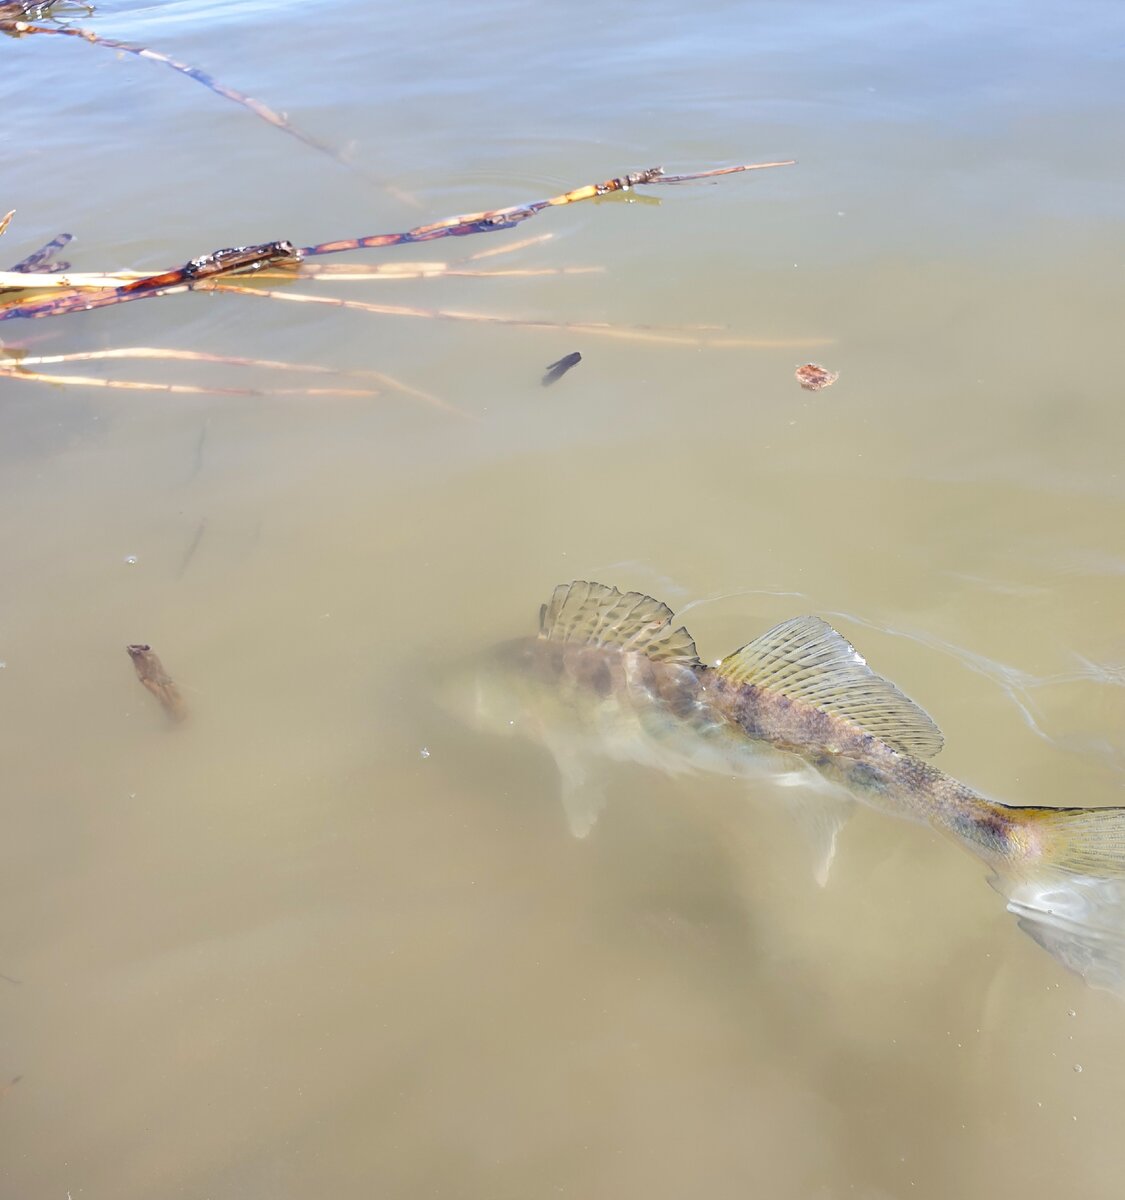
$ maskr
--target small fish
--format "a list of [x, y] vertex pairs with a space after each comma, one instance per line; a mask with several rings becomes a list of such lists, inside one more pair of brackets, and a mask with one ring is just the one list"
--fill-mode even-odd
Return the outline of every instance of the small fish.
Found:
[[800, 808], [801, 822], [817, 843], [816, 879], [825, 885], [840, 832], [857, 800], [884, 812], [929, 824], [961, 843], [991, 868], [990, 884], [1006, 898], [1022, 929], [1090, 984], [1125, 994], [1125, 808], [1056, 808], [1011, 806], [988, 799], [929, 764], [944, 742], [934, 721], [895, 686], [875, 673], [844, 637], [817, 616], [796, 617], [777, 626], [711, 667], [700, 661], [688, 630], [673, 625], [673, 610], [647, 595], [584, 581], [559, 585], [540, 611], [539, 634], [503, 644], [448, 694], [479, 728], [528, 736], [551, 751], [561, 776], [563, 800], [572, 834], [586, 837], [606, 800], [599, 784], [598, 759], [639, 763], [671, 773], [705, 771], [747, 779], [765, 777], [815, 793], [813, 806]]
[[572, 352], [548, 366], [541, 382], [544, 387], [550, 386], [583, 360], [580, 352]]

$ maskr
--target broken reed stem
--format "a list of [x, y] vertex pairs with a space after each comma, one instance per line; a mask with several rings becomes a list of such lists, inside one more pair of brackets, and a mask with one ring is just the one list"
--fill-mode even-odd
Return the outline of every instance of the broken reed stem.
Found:
[[210, 74], [161, 52], [142, 46], [100, 36], [86, 29], [75, 26], [62, 26], [52, 27], [32, 24], [8, 15], [8, 10], [14, 7], [18, 11], [20, 6], [2, 5], [0, 9], [0, 32], [16, 37], [38, 34], [42, 35], [74, 37], [91, 44], [162, 64], [196, 81], [218, 95], [244, 107], [261, 119], [321, 153], [325, 154], [344, 166], [351, 166], [339, 151], [298, 128], [285, 116], [252, 97], [221, 83]]
[[[150, 347], [126, 347], [95, 351], [74, 352], [54, 355], [22, 356], [9, 373], [20, 377], [26, 367], [59, 364], [71, 362], [133, 359], [186, 361], [277, 370], [289, 372], [325, 374], [338, 377], [368, 379], [390, 390], [395, 391], [452, 414], [469, 419], [469, 414], [436, 396], [414, 387], [384, 373], [368, 369], [343, 369], [318, 364], [290, 362], [214, 354], [206, 352]], [[41, 379], [59, 380], [67, 377], [37, 376]], [[4, 369], [4, 359], [0, 350], [0, 369]], [[375, 392], [353, 394], [375, 396]]]
[[382, 315], [386, 315], [577, 332], [626, 340], [685, 345], [760, 348], [808, 348], [831, 344], [834, 339], [813, 338], [785, 339], [744, 338], [727, 336], [724, 326], [699, 325], [686, 327], [617, 326], [601, 322], [564, 322], [507, 317], [500, 315], [393, 305], [255, 288], [217, 281], [200, 284], [198, 289], [278, 300], [325, 305]]
[[406, 231], [322, 243], [298, 249], [286, 241], [218, 250], [190, 261], [181, 267], [136, 279], [117, 288], [24, 301], [0, 307], [0, 320], [52, 316], [193, 289], [214, 278], [280, 264], [295, 264], [305, 258], [348, 251], [430, 241], [451, 236], [468, 236], [510, 228], [548, 208], [562, 206], [642, 186], [677, 183], [743, 172], [792, 165], [793, 159], [780, 162], [745, 164], [684, 175], [666, 176], [659, 167], [584, 186], [548, 199], [484, 212], [457, 216]]
[[45, 374], [17, 368], [0, 367], [0, 376], [31, 382], [41, 382], [64, 386], [82, 386], [124, 390], [155, 391], [170, 394], [246, 396], [280, 396], [287, 395], [374, 398], [380, 393], [371, 390], [328, 388], [236, 388], [109, 379], [97, 377]]
[[144, 277], [144, 273], [132, 272], [100, 273], [34, 272], [0, 271], [0, 291], [9, 290], [40, 291], [114, 287]]
[[[604, 273], [605, 268], [600, 266], [522, 268], [479, 270], [434, 261], [366, 266], [355, 264], [303, 264], [296, 272], [262, 269], [256, 277], [276, 280], [297, 278], [348, 282], [432, 278], [448, 276], [482, 278], [553, 276]], [[55, 273], [0, 271], [0, 292], [7, 290], [21, 290], [29, 292], [114, 288], [146, 277], [143, 272], [127, 271], [112, 273]]]
[[502, 246], [492, 247], [481, 250], [469, 256], [467, 261], [478, 261], [482, 259], [516, 252], [552, 240], [555, 234], [545, 233], [540, 235], [531, 236]]

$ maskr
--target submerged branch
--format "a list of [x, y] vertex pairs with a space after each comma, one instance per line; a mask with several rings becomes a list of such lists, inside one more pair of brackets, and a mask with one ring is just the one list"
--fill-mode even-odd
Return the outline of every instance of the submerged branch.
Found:
[[[406, 384], [387, 374], [369, 369], [350, 370], [312, 363], [300, 363], [215, 354], [209, 352], [148, 347], [124, 347], [104, 350], [72, 352], [54, 355], [21, 356], [11, 369], [7, 368], [0, 351], [0, 372], [20, 377], [52, 382], [66, 383], [75, 378], [32, 374], [26, 367], [61, 364], [71, 362], [134, 359], [184, 361], [269, 369], [289, 372], [323, 374], [339, 377], [366, 379], [450, 413], [467, 418], [469, 414], [436, 396]], [[376, 396], [377, 392], [340, 390], [334, 394]], [[134, 387], [139, 385], [118, 381], [102, 381], [101, 386]], [[140, 385], [147, 390], [163, 389], [165, 385]], [[316, 394], [331, 394], [320, 388]], [[253, 394], [278, 394], [261, 391]], [[210, 392], [216, 389], [199, 389]]]
[[0, 378], [8, 377], [29, 382], [40, 382], [64, 386], [77, 386], [139, 391], [155, 391], [170, 394], [246, 396], [275, 396], [282, 395], [327, 396], [358, 398], [372, 398], [379, 394], [375, 391], [362, 389], [322, 388], [237, 388], [112, 379], [82, 376], [46, 374], [26, 370], [21, 367], [14, 368], [0, 367]]
[[499, 325], [523, 328], [571, 331], [626, 340], [696, 346], [760, 348], [804, 348], [829, 344], [834, 340], [821, 338], [777, 339], [745, 338], [727, 335], [725, 325], [661, 326], [624, 326], [601, 322], [575, 322], [520, 318], [456, 310], [419, 308], [249, 287], [215, 280], [200, 286], [204, 289], [260, 298], [324, 305], [383, 315]]
[[161, 52], [142, 46], [103, 37], [83, 28], [65, 25], [49, 26], [33, 24], [23, 19], [35, 6], [18, 3], [0, 3], [0, 32], [16, 38], [37, 34], [74, 37], [93, 45], [132, 55], [164, 65], [196, 81], [217, 94], [246, 108], [258, 117], [314, 149], [345, 165], [351, 166], [338, 150], [306, 133], [293, 124], [285, 114], [276, 111], [250, 96], [219, 82], [210, 74]]

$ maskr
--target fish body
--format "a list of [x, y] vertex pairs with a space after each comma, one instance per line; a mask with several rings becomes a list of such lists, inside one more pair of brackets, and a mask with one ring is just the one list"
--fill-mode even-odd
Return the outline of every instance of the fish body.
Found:
[[541, 381], [543, 387], [547, 387], [552, 385], [576, 365], [582, 361], [582, 356], [580, 352], [573, 352], [548, 365]]
[[989, 882], [1004, 895], [1026, 931], [1090, 983], [1125, 991], [1125, 809], [1017, 807], [990, 800], [927, 761], [943, 747], [942, 734], [929, 716], [888, 681], [877, 675], [849, 642], [816, 616], [785, 621], [712, 667], [700, 661], [688, 630], [674, 627], [672, 610], [650, 597], [584, 581], [560, 585], [541, 610], [539, 635], [504, 643], [475, 674], [468, 705], [476, 725], [525, 736], [549, 749], [558, 767], [568, 821], [575, 836], [587, 836], [604, 803], [598, 760], [632, 762], [674, 775], [697, 771], [795, 784], [819, 806], [808, 826], [821, 841], [815, 877], [826, 883], [838, 836], [855, 799], [888, 814], [931, 825], [959, 841], [993, 869]]

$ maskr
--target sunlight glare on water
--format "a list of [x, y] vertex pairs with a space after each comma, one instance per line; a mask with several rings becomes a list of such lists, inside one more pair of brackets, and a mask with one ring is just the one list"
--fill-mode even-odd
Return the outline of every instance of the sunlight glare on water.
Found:
[[[1125, 15], [1113, 4], [767, 4], [633, 5], [180, 3], [105, 3], [77, 22], [105, 37], [152, 46], [267, 104], [348, 159], [337, 163], [163, 65], [62, 36], [0, 42], [5, 269], [65, 229], [74, 270], [162, 270], [217, 248], [284, 238], [308, 246], [539, 198], [659, 163], [672, 172], [794, 157], [799, 165], [548, 210], [511, 231], [317, 260], [323, 263], [442, 263], [423, 278], [301, 282], [301, 292], [537, 325], [384, 314], [231, 295], [182, 294], [48, 320], [0, 322], [2, 343], [38, 356], [150, 346], [384, 373], [441, 404], [366, 379], [169, 360], [93, 360], [35, 367], [43, 372], [228, 388], [372, 388], [379, 396], [163, 394], [0, 378], [0, 1197], [504, 1197], [1041, 1198], [1119, 1196], [1125, 1069], [1124, 1001], [1087, 987], [1021, 931], [975, 859], [933, 832], [862, 809], [842, 830], [824, 889], [785, 788], [615, 764], [604, 768], [605, 811], [588, 839], [569, 836], [554, 761], [531, 740], [480, 733], [440, 699], [447, 672], [500, 640], [534, 633], [539, 606], [561, 580], [598, 579], [684, 607], [703, 660], [712, 663], [788, 616], [820, 613], [936, 719], [946, 736], [940, 767], [997, 799], [1028, 805], [1119, 805], [1125, 794], [1125, 415], [1118, 379], [1125, 172], [1109, 144], [1125, 118]], [[151, 643], [180, 688], [190, 719], [173, 726], [133, 674], [127, 643]], [[706, 325], [750, 346], [620, 336], [638, 327]], [[793, 370], [811, 360], [841, 374], [830, 390], [802, 391]], [[544, 368], [576, 350], [583, 361], [547, 389]]]

